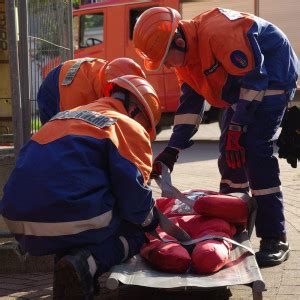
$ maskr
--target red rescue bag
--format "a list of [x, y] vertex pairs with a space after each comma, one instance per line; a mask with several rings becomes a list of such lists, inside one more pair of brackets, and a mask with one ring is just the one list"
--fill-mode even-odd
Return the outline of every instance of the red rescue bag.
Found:
[[167, 217], [171, 217], [185, 215], [193, 215], [198, 214], [211, 217], [219, 218], [231, 223], [243, 225], [246, 225], [248, 217], [248, 210], [247, 205], [245, 201], [239, 197], [216, 193], [216, 192], [205, 190], [196, 189], [183, 192], [188, 198], [194, 201], [193, 209], [190, 207], [180, 201], [180, 200], [172, 198], [160, 198], [156, 200], [156, 205]]
[[213, 240], [209, 240], [198, 243], [194, 249], [191, 256], [192, 258], [192, 265], [195, 272], [199, 274], [210, 274], [219, 271], [228, 261], [230, 253], [231, 245], [225, 241]]
[[193, 207], [194, 211], [201, 215], [205, 216], [209, 216], [222, 219], [228, 222], [236, 224], [241, 224], [245, 225], [247, 223], [248, 215], [248, 210], [246, 202], [242, 199], [238, 197], [218, 194], [219, 195], [207, 195], [202, 197], [198, 197]]
[[[191, 262], [191, 258], [187, 250], [180, 245], [179, 243], [175, 242], [166, 243], [148, 234], [147, 235], [150, 241], [143, 245], [140, 251], [140, 255], [144, 258], [156, 269], [173, 273], [185, 273], [189, 269]], [[163, 232], [162, 233], [159, 227], [157, 231], [161, 238], [170, 240], [175, 239]]]
[[165, 243], [157, 239], [143, 245], [140, 251], [141, 256], [147, 260], [155, 268], [159, 270], [174, 273], [185, 273], [189, 269], [191, 262], [191, 258], [187, 250], [177, 243]]

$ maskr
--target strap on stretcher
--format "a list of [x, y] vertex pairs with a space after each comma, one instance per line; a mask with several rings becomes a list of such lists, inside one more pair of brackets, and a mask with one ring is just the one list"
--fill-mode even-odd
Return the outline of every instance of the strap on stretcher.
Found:
[[[195, 244], [206, 240], [223, 240], [233, 244], [242, 248], [254, 255], [255, 253], [251, 248], [239, 243], [232, 239], [226, 237], [214, 235], [207, 235], [196, 239], [192, 239], [187, 232], [175, 224], [166, 217], [162, 212], [157, 209], [158, 214], [159, 222], [161, 229], [171, 236], [175, 238], [175, 240], [170, 240], [161, 238], [158, 233], [154, 230], [151, 234], [163, 242], [168, 243], [179, 243], [190, 252], [192, 251], [195, 246]], [[192, 208], [194, 203], [194, 202], [181, 192], [172, 185], [171, 181], [171, 177], [168, 168], [162, 163], [162, 175], [154, 179], [162, 191], [162, 196], [170, 197], [175, 198], [181, 201], [185, 204]]]
[[254, 255], [255, 253], [251, 248], [239, 243], [232, 239], [223, 236], [211, 235], [207, 235], [196, 239], [192, 239], [185, 230], [175, 224], [171, 221], [161, 212], [157, 209], [158, 214], [159, 222], [161, 229], [171, 236], [175, 238], [175, 240], [163, 239], [159, 235], [155, 230], [149, 233], [160, 240], [165, 243], [180, 243], [190, 254], [197, 243], [208, 240], [223, 240], [240, 247], [246, 250]]

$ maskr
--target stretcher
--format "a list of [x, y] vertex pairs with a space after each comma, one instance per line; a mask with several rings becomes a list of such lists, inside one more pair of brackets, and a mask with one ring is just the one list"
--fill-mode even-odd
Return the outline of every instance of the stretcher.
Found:
[[[234, 239], [240, 246], [234, 245], [230, 255], [230, 261], [218, 272], [208, 275], [201, 275], [188, 272], [184, 274], [173, 274], [159, 271], [154, 269], [138, 254], [123, 264], [117, 265], [112, 268], [110, 276], [106, 279], [106, 287], [111, 290], [116, 290], [120, 285], [137, 286], [160, 289], [179, 289], [188, 290], [186, 289], [207, 290], [225, 288], [236, 285], [246, 285], [252, 288], [253, 299], [258, 300], [263, 298], [263, 291], [265, 291], [265, 285], [254, 255], [249, 238], [252, 231], [256, 212], [254, 200], [249, 197], [249, 209], [250, 213], [249, 222], [247, 229], [237, 234]], [[164, 196], [171, 197], [175, 196], [183, 202], [189, 200], [184, 194], [172, 186], [169, 174], [163, 176], [164, 180], [158, 181], [157, 182], [161, 189]]]

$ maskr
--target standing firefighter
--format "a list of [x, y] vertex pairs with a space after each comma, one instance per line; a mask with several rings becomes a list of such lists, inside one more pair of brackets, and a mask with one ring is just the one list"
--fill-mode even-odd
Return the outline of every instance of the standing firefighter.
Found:
[[134, 75], [146, 78], [145, 74], [141, 68], [133, 59], [123, 57], [115, 59], [110, 62], [101, 59], [91, 58], [83, 58], [66, 61], [55, 68], [47, 75], [40, 88], [37, 96], [37, 100], [40, 114], [41, 123], [44, 124], [52, 118], [56, 113], [91, 103], [95, 100], [103, 97], [103, 89], [108, 81], [120, 76], [127, 75]]
[[152, 167], [152, 154], [150, 142], [155, 139], [155, 127], [160, 118], [160, 106], [158, 98], [152, 86], [143, 78], [131, 75], [126, 75], [112, 80], [106, 87], [105, 93], [108, 97], [101, 98], [87, 105], [59, 113], [42, 127], [22, 149], [15, 168], [4, 188], [4, 195], [1, 202], [0, 211], [9, 228], [23, 247], [33, 256], [56, 254], [54, 289], [54, 299], [90, 299], [98, 276], [113, 266], [137, 254], [145, 241], [144, 231], [153, 230], [157, 224], [156, 214], [152, 214], [154, 203], [151, 190], [147, 185]]
[[153, 175], [160, 173], [160, 162], [165, 163], [171, 171], [177, 159], [179, 151], [192, 145], [191, 138], [197, 130], [202, 115], [204, 98], [213, 106], [226, 108], [221, 132], [219, 167], [221, 175], [220, 191], [224, 193], [239, 192], [248, 192], [250, 187], [252, 195], [256, 197], [258, 204], [258, 211], [256, 221], [256, 233], [261, 239], [260, 249], [256, 256], [260, 266], [270, 266], [282, 263], [289, 256], [289, 246], [287, 242], [281, 185], [277, 158], [273, 154], [273, 138], [279, 126], [288, 102], [293, 97], [296, 86], [298, 60], [287, 38], [282, 31], [269, 22], [253, 15], [220, 8], [216, 8], [199, 15], [192, 20], [180, 20], [180, 15], [176, 10], [166, 7], [154, 7], [144, 12], [137, 21], [134, 31], [134, 42], [137, 52], [144, 60], [146, 70], [155, 71], [163, 66], [175, 68], [182, 92], [180, 104], [175, 117], [174, 129], [168, 145], [155, 159], [153, 167]]

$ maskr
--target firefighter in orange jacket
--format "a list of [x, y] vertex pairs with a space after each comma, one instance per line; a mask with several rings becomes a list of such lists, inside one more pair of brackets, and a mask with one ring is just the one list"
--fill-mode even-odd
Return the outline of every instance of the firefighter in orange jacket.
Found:
[[57, 261], [55, 266], [54, 299], [91, 299], [94, 287], [93, 282], [100, 274], [109, 270], [113, 265], [118, 264], [138, 253], [142, 245], [146, 240], [144, 231], [154, 230], [157, 225], [157, 218], [153, 210], [154, 203], [151, 190], [147, 184], [152, 166], [152, 158], [151, 141], [155, 139], [155, 127], [160, 118], [160, 106], [158, 97], [152, 86], [143, 78], [131, 74], [111, 80], [106, 87], [105, 93], [107, 97], [101, 98], [89, 104], [58, 113], [38, 131], [22, 149], [13, 171], [4, 189], [4, 195], [0, 205], [0, 211], [9, 228], [21, 245], [32, 255], [57, 254]]
[[220, 145], [219, 169], [222, 177], [220, 187], [221, 193], [248, 192], [250, 187], [252, 195], [256, 197], [258, 208], [256, 223], [256, 235], [261, 238], [260, 250], [255, 255], [260, 266], [270, 266], [282, 263], [289, 257], [289, 245], [286, 239], [286, 232], [281, 185], [277, 158], [273, 154], [273, 139], [281, 121], [288, 102], [292, 99], [296, 88], [298, 60], [287, 38], [282, 31], [269, 22], [253, 15], [221, 8], [217, 8], [203, 13], [191, 20], [180, 20], [180, 15], [176, 10], [166, 7], [155, 7], [147, 10], [142, 14], [135, 25], [133, 38], [137, 53], [144, 59], [144, 65], [147, 70], [154, 71], [164, 65], [175, 69], [182, 92], [178, 109], [175, 116], [174, 128], [168, 146], [154, 161], [153, 172], [160, 173], [160, 162], [164, 163], [172, 170], [180, 150], [190, 147], [192, 143], [191, 138], [196, 131], [201, 120], [205, 98], [212, 106], [226, 108], [223, 122]]
[[37, 100], [40, 116], [41, 123], [44, 124], [52, 118], [58, 112], [74, 108], [81, 105], [85, 105], [103, 96], [103, 89], [107, 82], [112, 79], [124, 75], [134, 75], [146, 78], [145, 74], [139, 65], [132, 59], [123, 57], [115, 59], [110, 62], [100, 59], [86, 57], [67, 61], [61, 64], [49, 72], [38, 91]]

